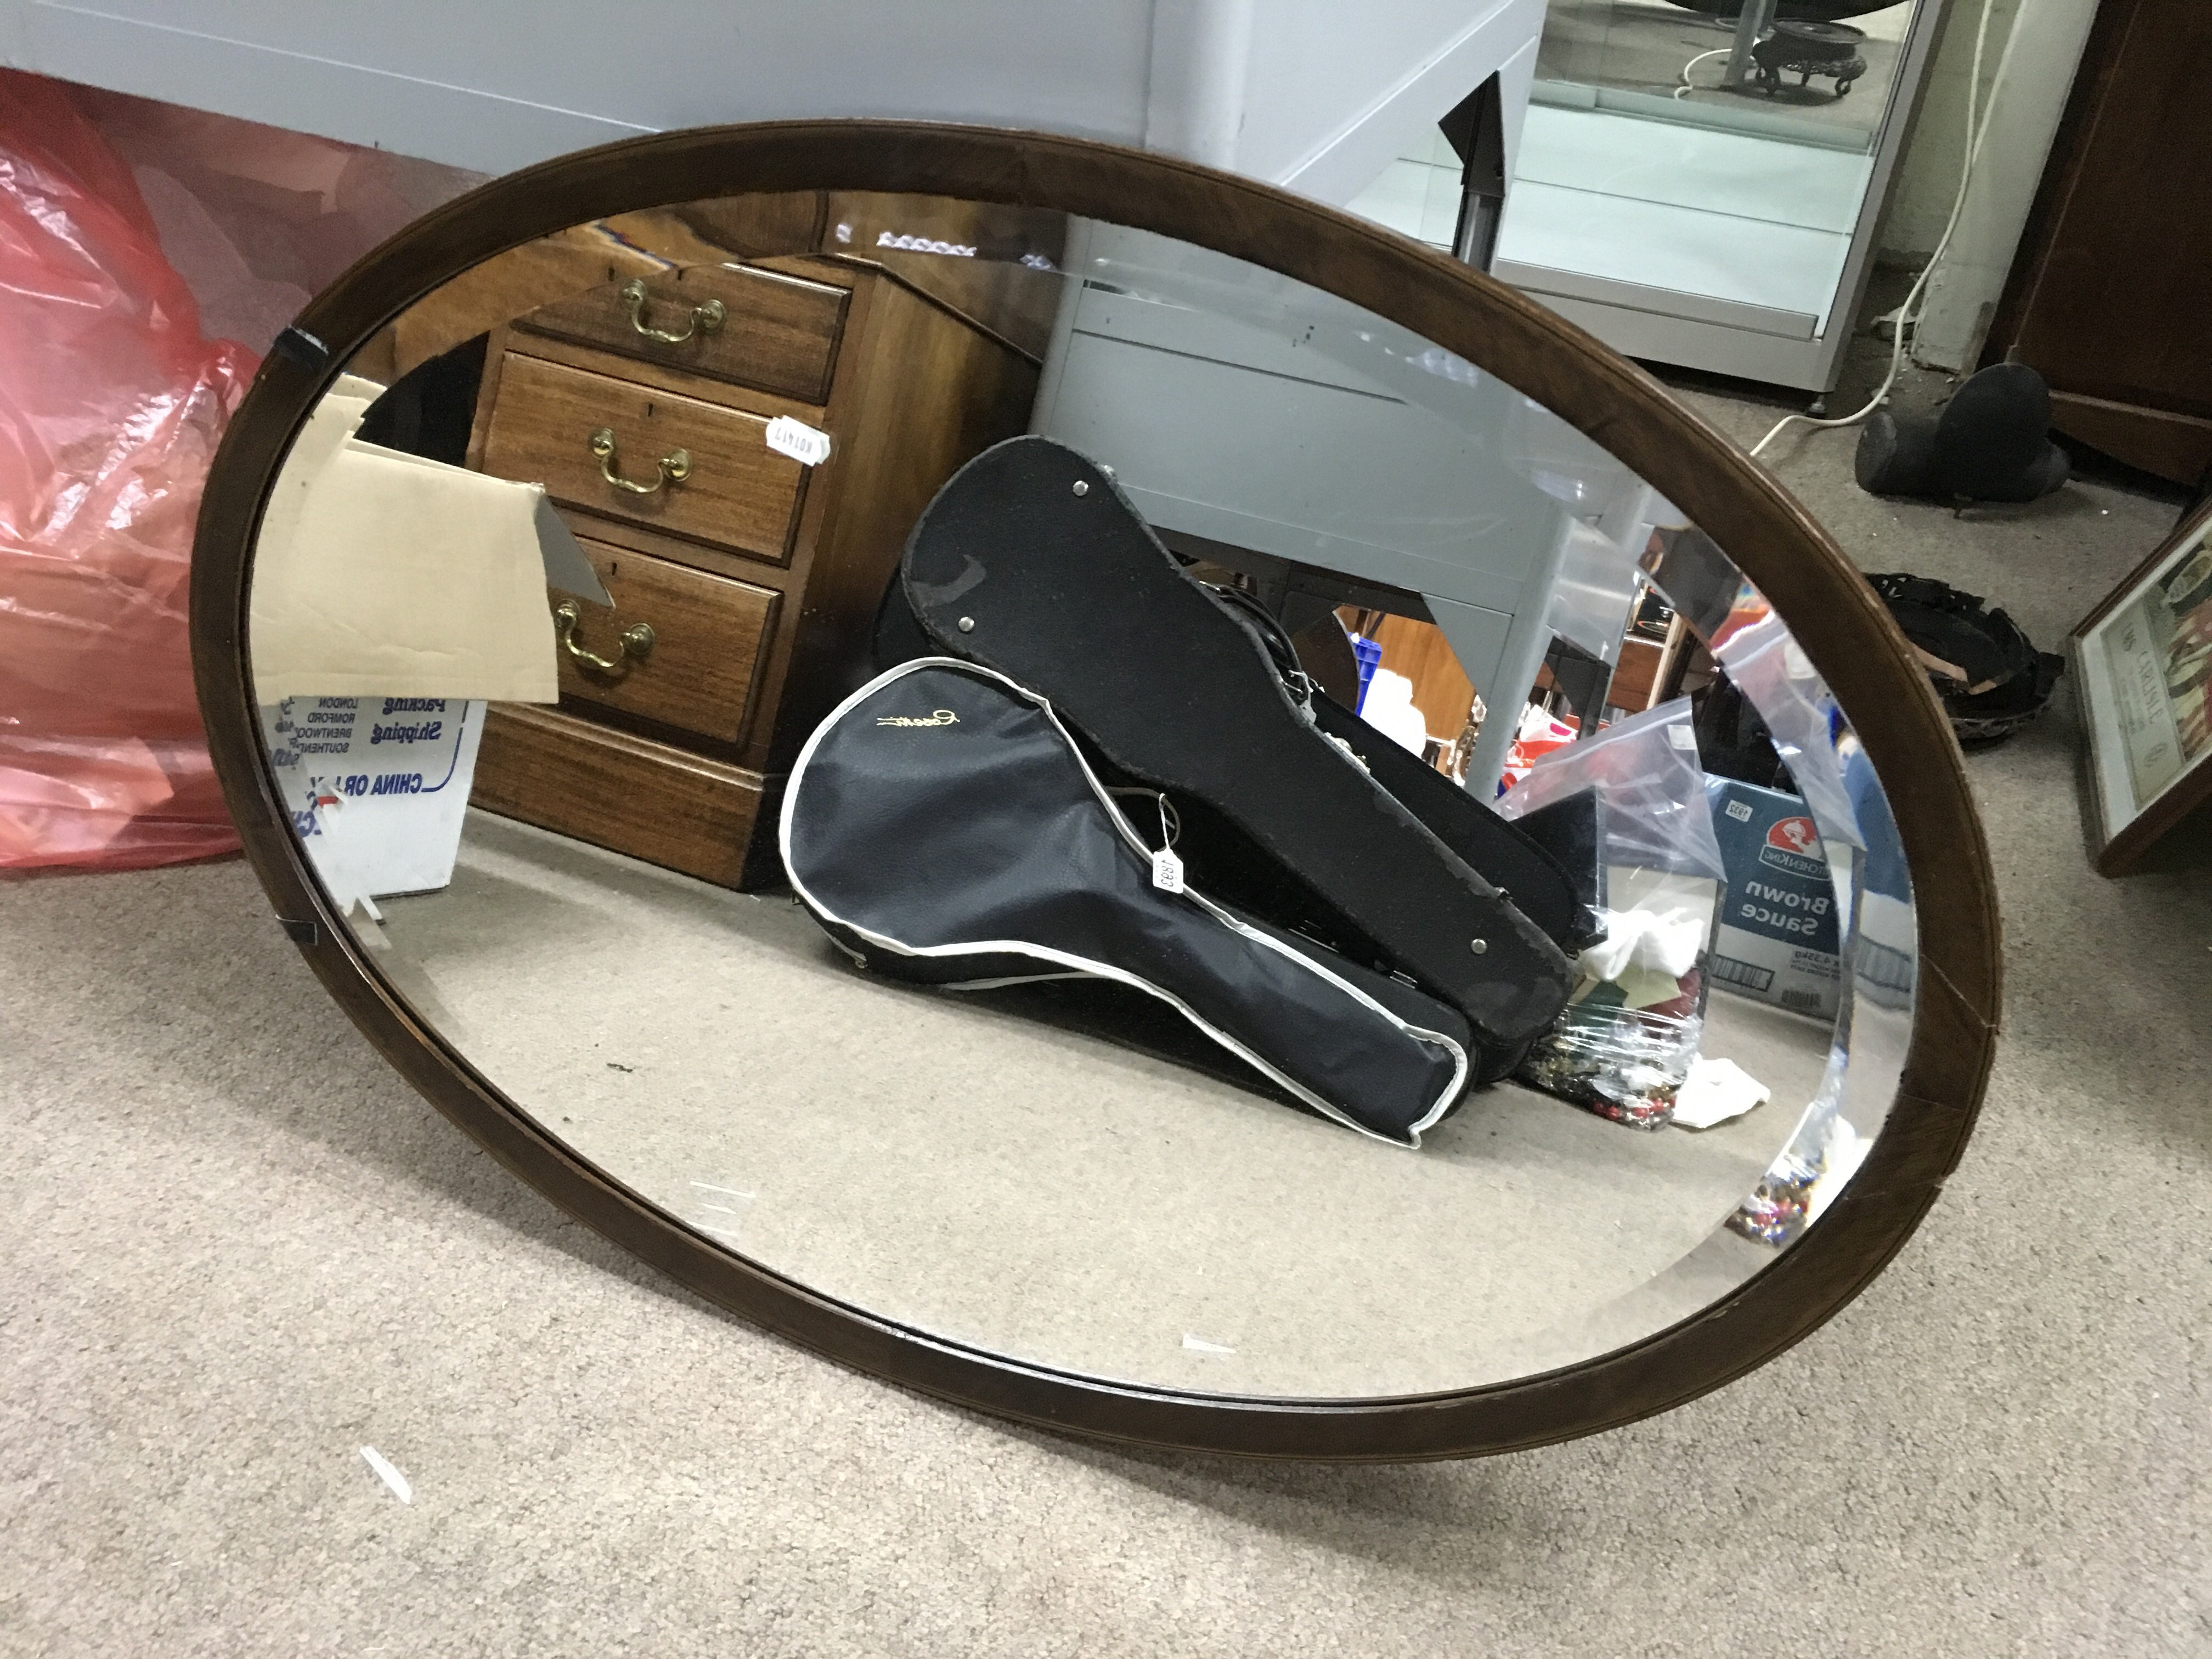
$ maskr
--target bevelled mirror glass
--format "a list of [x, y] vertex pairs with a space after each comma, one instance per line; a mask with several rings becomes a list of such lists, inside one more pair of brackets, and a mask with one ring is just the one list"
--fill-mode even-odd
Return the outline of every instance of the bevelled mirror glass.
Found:
[[[1987, 880], [1947, 738], [1896, 643], [1802, 514], [1637, 372], [1478, 276], [1351, 221], [1203, 171], [1071, 143], [845, 125], [815, 155], [733, 128], [488, 187], [363, 264], [280, 343], [210, 484], [196, 594], [203, 686], [227, 780], [277, 907], [357, 1019], [440, 1103], [575, 1212], [736, 1309], [885, 1375], [1007, 1413], [1099, 1433], [1293, 1455], [1437, 1455], [1577, 1432], [1682, 1398], [1762, 1360], [1848, 1296], [1917, 1215], [1971, 1115], [1988, 1043], [1978, 982], [1943, 989], [1957, 1084], [1912, 1085], [1942, 930], [1981, 952]], [[1964, 897], [1931, 914], [1923, 848], [1956, 821]], [[1705, 1316], [1767, 1299], [1732, 1337]]]

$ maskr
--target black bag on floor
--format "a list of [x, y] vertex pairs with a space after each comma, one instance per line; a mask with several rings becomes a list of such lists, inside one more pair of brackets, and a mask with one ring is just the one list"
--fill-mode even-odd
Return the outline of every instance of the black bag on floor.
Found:
[[1456, 1104], [1468, 1083], [1474, 1043], [1466, 1020], [1443, 1002], [1237, 911], [1182, 883], [1175, 858], [1156, 858], [1173, 830], [1173, 806], [1148, 793], [1114, 794], [1102, 783], [1046, 702], [996, 672], [946, 659], [925, 657], [894, 667], [848, 698], [812, 735], [793, 769], [781, 808], [781, 847], [796, 893], [830, 935], [862, 966], [904, 980], [971, 990], [1060, 976], [1091, 975], [1137, 988], [1172, 1006], [1207, 1037], [1319, 1112], [1370, 1135], [1408, 1146]]
[[2039, 650], [2004, 610], [1987, 608], [1984, 599], [1934, 580], [1901, 572], [1867, 576], [1925, 667], [1958, 739], [1965, 746], [1986, 746], [2000, 741], [2030, 724], [2047, 705], [2064, 667], [2064, 658]]
[[[1181, 808], [1203, 880], [1232, 888], [1237, 905], [1425, 990], [1462, 1016], [1478, 1046], [1477, 1080], [1501, 1078], [1561, 1012], [1575, 979], [1567, 945], [1585, 933], [1591, 894], [1534, 838], [1381, 742], [1347, 710], [1334, 731], [1322, 697], [1299, 674], [1289, 684], [1267, 637], [1188, 575], [1104, 469], [1057, 441], [1033, 435], [1009, 440], [974, 458], [940, 489], [908, 539], [898, 581], [905, 615], [884, 617], [879, 644], [919, 639], [922, 652], [982, 665], [1047, 700], [1108, 782], [1163, 791]], [[1431, 787], [1401, 794], [1389, 780], [1400, 763]]]

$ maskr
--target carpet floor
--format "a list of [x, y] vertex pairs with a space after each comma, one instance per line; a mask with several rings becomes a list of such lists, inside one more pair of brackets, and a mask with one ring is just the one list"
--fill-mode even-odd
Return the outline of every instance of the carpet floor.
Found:
[[[2212, 1655], [2207, 1358], [2212, 882], [2201, 861], [2112, 883], [2087, 870], [2074, 790], [2078, 726], [2064, 696], [2039, 726], [1970, 763], [1998, 866], [2008, 927], [2007, 1036], [1978, 1133], [1928, 1222], [1871, 1290], [1814, 1336], [1752, 1376], [1666, 1417], [1577, 1443], [1468, 1464], [1347, 1468], [1269, 1465], [1099, 1448], [993, 1421], [859, 1377], [724, 1316], [625, 1258], [507, 1176], [388, 1071], [321, 994], [240, 864], [0, 884], [0, 1654], [16, 1655]], [[1850, 484], [1849, 434], [1785, 439], [1770, 459], [1864, 567], [1915, 569], [1992, 595], [2049, 647], [2164, 533], [2177, 502], [2093, 478], [2036, 506], [1967, 513], [1874, 501]], [[1747, 441], [1776, 411], [1695, 386], [1690, 400]], [[414, 1501], [400, 1504], [359, 1455], [370, 1444], [406, 1474]]]

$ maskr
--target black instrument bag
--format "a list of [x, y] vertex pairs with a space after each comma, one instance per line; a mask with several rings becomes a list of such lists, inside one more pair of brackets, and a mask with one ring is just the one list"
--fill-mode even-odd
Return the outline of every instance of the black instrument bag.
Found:
[[781, 807], [781, 847], [796, 894], [836, 943], [864, 967], [904, 980], [969, 990], [1074, 975], [1114, 980], [1161, 999], [1218, 1046], [1317, 1112], [1369, 1135], [1408, 1147], [1458, 1103], [1468, 1083], [1473, 1039], [1464, 1017], [1438, 999], [1208, 897], [1167, 845], [1175, 821], [1172, 800], [1104, 787], [1047, 701], [994, 671], [947, 657], [902, 662], [854, 693], [816, 730], [793, 768]]

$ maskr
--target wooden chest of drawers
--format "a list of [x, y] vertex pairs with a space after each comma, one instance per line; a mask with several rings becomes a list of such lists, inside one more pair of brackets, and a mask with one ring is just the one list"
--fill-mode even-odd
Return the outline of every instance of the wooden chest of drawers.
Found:
[[[805, 738], [841, 697], [867, 678], [874, 612], [912, 524], [945, 478], [975, 452], [1026, 428], [1038, 373], [1034, 356], [885, 269], [832, 257], [799, 257], [688, 266], [600, 287], [536, 311], [491, 333], [470, 447], [470, 465], [499, 476], [544, 484], [603, 580], [613, 609], [549, 592], [562, 651], [560, 707], [495, 706], [477, 762], [473, 804], [727, 886], [769, 886], [781, 878], [774, 821], [781, 784]], [[830, 435], [830, 458], [811, 469], [767, 445], [767, 428], [787, 416]]]

